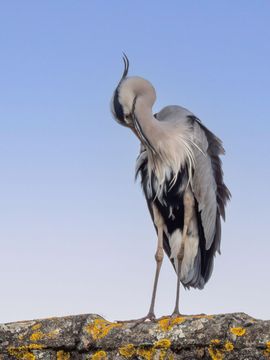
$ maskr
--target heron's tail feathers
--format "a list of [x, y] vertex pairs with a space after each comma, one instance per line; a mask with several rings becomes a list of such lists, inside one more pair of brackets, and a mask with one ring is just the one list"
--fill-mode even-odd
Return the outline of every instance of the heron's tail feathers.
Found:
[[[180, 273], [180, 279], [182, 284], [187, 288], [192, 287], [201, 289], [205, 286], [205, 281], [201, 273], [201, 255], [199, 247], [199, 238], [197, 232], [190, 232], [185, 241], [184, 248], [184, 255], [182, 260], [180, 264], [181, 268]], [[178, 272], [178, 260], [177, 256], [179, 252], [181, 246], [182, 240], [182, 234], [178, 229], [170, 236], [169, 240], [171, 249], [171, 259], [175, 268], [177, 274]]]

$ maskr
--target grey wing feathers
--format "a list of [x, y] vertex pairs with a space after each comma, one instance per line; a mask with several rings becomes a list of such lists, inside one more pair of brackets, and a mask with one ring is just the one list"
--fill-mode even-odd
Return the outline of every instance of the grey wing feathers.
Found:
[[219, 155], [224, 154], [224, 149], [220, 140], [211, 132], [196, 118], [192, 117], [194, 121], [194, 142], [199, 148], [195, 148], [195, 166], [192, 183], [194, 195], [198, 203], [198, 209], [200, 214], [206, 242], [205, 247], [208, 251], [214, 242], [215, 250], [220, 251], [220, 239], [221, 235], [220, 226], [220, 214], [225, 220], [225, 206], [227, 201], [230, 197], [230, 193], [223, 181], [223, 174]]
[[209, 130], [205, 126], [199, 122], [200, 126], [204, 131], [207, 138], [208, 144], [208, 153], [211, 159], [212, 168], [217, 187], [217, 198], [218, 210], [224, 221], [225, 219], [225, 208], [227, 201], [231, 198], [231, 194], [229, 190], [226, 186], [223, 181], [223, 176], [222, 163], [219, 155], [224, 155], [225, 153], [221, 140], [217, 137]]

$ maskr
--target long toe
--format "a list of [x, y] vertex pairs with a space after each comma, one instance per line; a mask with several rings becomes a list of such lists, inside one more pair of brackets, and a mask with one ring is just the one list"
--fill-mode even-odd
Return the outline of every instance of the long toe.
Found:
[[149, 321], [149, 322], [157, 320], [156, 319], [156, 317], [154, 313], [150, 313], [145, 316], [141, 318], [137, 319], [123, 320], [116, 320], [117, 323], [131, 323], [138, 324]]
[[146, 316], [139, 319], [129, 321], [133, 323], [132, 326], [132, 328], [137, 326], [143, 323], [150, 322], [152, 322], [156, 320], [155, 314], [154, 313], [150, 313], [146, 315]]

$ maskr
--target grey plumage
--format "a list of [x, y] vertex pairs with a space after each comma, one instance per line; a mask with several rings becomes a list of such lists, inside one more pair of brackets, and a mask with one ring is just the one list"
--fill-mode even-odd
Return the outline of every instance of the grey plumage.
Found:
[[[221, 140], [219, 139], [203, 125], [197, 117], [185, 108], [178, 106], [167, 106], [154, 116], [160, 121], [174, 121], [175, 117], [180, 122], [192, 124], [191, 130], [192, 140], [198, 147], [194, 146], [193, 150], [195, 161], [195, 165], [193, 172], [192, 180], [190, 185], [193, 191], [194, 196], [198, 204], [198, 215], [201, 220], [203, 231], [202, 237], [205, 239], [205, 250], [200, 253], [195, 260], [191, 271], [193, 275], [188, 277], [190, 280], [183, 285], [188, 286], [203, 288], [204, 284], [208, 281], [211, 275], [213, 266], [213, 258], [216, 252], [220, 252], [221, 229], [220, 218], [220, 214], [225, 220], [225, 205], [230, 197], [230, 193], [223, 181], [223, 174], [219, 155], [224, 153], [224, 151]], [[136, 163], [136, 177], [140, 174], [143, 188], [148, 202], [148, 207], [151, 214], [151, 205], [147, 195], [147, 187], [146, 183], [149, 181], [145, 167], [147, 163], [147, 152], [144, 146], [141, 146], [141, 150]], [[170, 249], [168, 240], [166, 234], [164, 234], [164, 250], [170, 258]], [[205, 271], [199, 274], [202, 263], [202, 256], [205, 264]], [[188, 181], [186, 180], [186, 186]]]
[[114, 94], [112, 105], [112, 111], [115, 117], [122, 125], [130, 127], [141, 142], [141, 149], [136, 164], [136, 176], [140, 175], [143, 190], [154, 225], [158, 235], [158, 247], [156, 255], [157, 267], [155, 282], [150, 310], [148, 315], [153, 314], [153, 310], [158, 276], [162, 261], [164, 249], [169, 257], [178, 275], [177, 299], [174, 313], [178, 313], [179, 281], [185, 286], [202, 289], [211, 276], [215, 253], [220, 251], [221, 229], [220, 217], [225, 218], [225, 208], [227, 201], [230, 197], [230, 193], [223, 181], [223, 174], [220, 157], [224, 152], [221, 140], [205, 127], [195, 115], [185, 108], [178, 106], [168, 106], [153, 116], [151, 110], [156, 97], [154, 88], [147, 80], [137, 77], [127, 77], [128, 63], [126, 59], [124, 74]]

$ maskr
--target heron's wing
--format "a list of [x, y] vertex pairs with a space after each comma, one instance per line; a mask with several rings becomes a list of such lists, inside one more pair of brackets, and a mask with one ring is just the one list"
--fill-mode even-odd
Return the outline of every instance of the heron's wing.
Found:
[[200, 120], [193, 116], [189, 117], [193, 122], [193, 140], [196, 145], [194, 150], [195, 160], [195, 164], [192, 182], [192, 189], [197, 202], [205, 239], [205, 248], [207, 252], [213, 245], [215, 251], [220, 251], [220, 239], [221, 235], [220, 228], [220, 214], [224, 220], [225, 218], [225, 206], [227, 201], [230, 197], [230, 193], [223, 181], [223, 174], [221, 161], [219, 156], [225, 153], [221, 140], [218, 138], [203, 125]]

